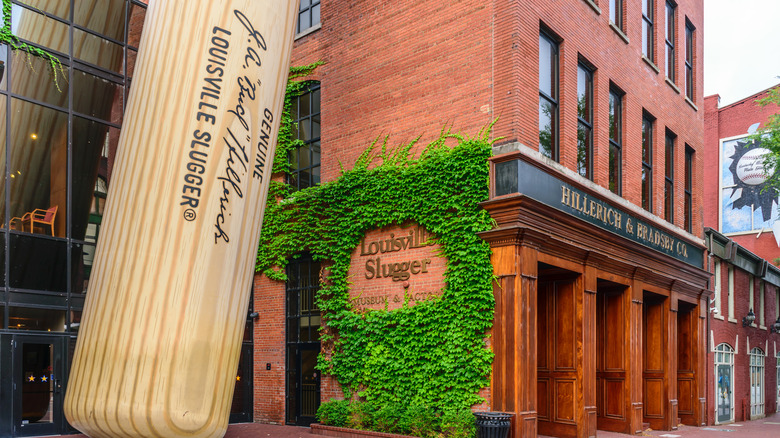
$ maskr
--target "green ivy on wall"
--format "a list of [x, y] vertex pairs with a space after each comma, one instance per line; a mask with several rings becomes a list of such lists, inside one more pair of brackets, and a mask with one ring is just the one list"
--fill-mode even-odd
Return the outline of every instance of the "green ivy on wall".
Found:
[[11, 0], [2, 0], [3, 22], [2, 28], [0, 28], [0, 43], [5, 43], [14, 50], [20, 50], [25, 52], [30, 55], [42, 58], [48, 61], [56, 88], [61, 91], [59, 85], [57, 72], [61, 74], [65, 77], [65, 72], [60, 60], [45, 50], [32, 46], [20, 41], [18, 37], [12, 33], [11, 16], [12, 8], [12, 4]]
[[[477, 392], [488, 385], [493, 355], [485, 342], [486, 333], [492, 326], [494, 304], [489, 246], [476, 233], [491, 229], [492, 219], [477, 205], [488, 198], [488, 159], [491, 153], [490, 126], [471, 139], [445, 130], [417, 156], [411, 154], [416, 142], [389, 149], [386, 142], [375, 142], [359, 158], [351, 170], [344, 170], [338, 179], [293, 193], [281, 182], [272, 183], [264, 220], [256, 269], [274, 280], [286, 281], [284, 268], [288, 259], [305, 250], [329, 265], [329, 274], [317, 296], [326, 326], [321, 332], [322, 349], [333, 353], [320, 355], [318, 369], [337, 378], [348, 398], [355, 394], [368, 400], [426, 406], [440, 412], [446, 409], [467, 407], [482, 401]], [[354, 310], [349, 299], [350, 280], [348, 274], [352, 252], [368, 230], [415, 221], [435, 236], [447, 261], [444, 289], [440, 297], [392, 310]], [[307, 82], [293, 82], [289, 85], [274, 165], [274, 172], [288, 172], [287, 151], [299, 144], [292, 137], [290, 110], [293, 99], [306, 89]], [[314, 65], [296, 70], [295, 79], [301, 78], [313, 71]]]

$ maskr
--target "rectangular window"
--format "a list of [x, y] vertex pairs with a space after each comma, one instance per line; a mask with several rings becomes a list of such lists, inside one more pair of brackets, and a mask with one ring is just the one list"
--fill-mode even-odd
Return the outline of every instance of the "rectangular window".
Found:
[[558, 161], [558, 62], [558, 43], [541, 31], [539, 41], [539, 151], [549, 158]]
[[290, 172], [288, 181], [294, 191], [318, 185], [321, 178], [321, 157], [320, 136], [321, 128], [320, 99], [320, 82], [311, 82], [306, 90], [292, 102], [291, 114], [294, 119], [293, 128], [293, 136], [303, 142], [300, 146], [289, 151]]
[[727, 301], [728, 309], [728, 318], [730, 322], [736, 322], [736, 318], [734, 306], [734, 270], [733, 265], [729, 265], [728, 270], [728, 303]]
[[[755, 305], [755, 301], [754, 297], [755, 293], [754, 288], [754, 279], [753, 275], [748, 275], [749, 302], [749, 309], [755, 314], [757, 309]], [[755, 320], [750, 326], [755, 326]]]
[[300, 3], [298, 20], [297, 33], [303, 32], [319, 24], [320, 24], [320, 0], [301, 0]]
[[653, 204], [653, 193], [652, 189], [653, 177], [653, 119], [648, 114], [644, 114], [642, 121], [642, 207], [646, 210], [652, 212]]
[[618, 195], [621, 195], [622, 161], [622, 94], [612, 88], [609, 94], [609, 190]]
[[694, 52], [694, 28], [691, 23], [686, 20], [686, 49], [685, 72], [685, 89], [686, 95], [692, 102], [694, 99], [694, 76], [693, 72]]
[[588, 68], [580, 63], [578, 67], [578, 143], [577, 160], [578, 172], [581, 176], [593, 180], [592, 162], [593, 148], [593, 72]]
[[613, 24], [622, 31], [625, 32], [623, 25], [623, 0], [610, 0], [610, 19]]
[[721, 263], [716, 259], [714, 262], [714, 296], [713, 300], [712, 305], [715, 309], [715, 317], [723, 318], [722, 313], [721, 303], [722, 281]]
[[654, 18], [654, 7], [653, 0], [642, 0], [642, 52], [645, 57], [655, 63], [654, 54], [654, 26], [653, 22]]
[[675, 45], [676, 41], [675, 37], [676, 27], [675, 16], [676, 10], [676, 6], [667, 0], [666, 5], [666, 22], [665, 26], [666, 54], [666, 64], [665, 69], [667, 78], [674, 82], [676, 81], [675, 72]]
[[765, 324], [766, 326], [765, 317], [765, 283], [762, 281], [760, 281], [759, 286], [759, 310], [758, 315], [759, 325], [761, 329], [766, 329]]
[[664, 202], [664, 219], [670, 223], [674, 223], [674, 162], [675, 136], [671, 133], [667, 131], [665, 141], [665, 179]]
[[685, 151], [685, 186], [684, 197], [685, 195], [684, 204], [684, 229], [689, 232], [692, 232], [692, 192], [693, 170], [693, 166], [694, 150], [686, 144]]

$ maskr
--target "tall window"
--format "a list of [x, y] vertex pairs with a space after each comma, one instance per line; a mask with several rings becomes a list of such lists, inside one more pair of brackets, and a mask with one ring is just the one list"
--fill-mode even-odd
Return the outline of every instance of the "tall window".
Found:
[[728, 291], [727, 289], [728, 296], [727, 294], [728, 318], [730, 322], [736, 322], [735, 306], [734, 299], [734, 270], [733, 265], [729, 265], [727, 273], [727, 283]]
[[609, 95], [609, 189], [616, 194], [621, 195], [621, 185], [622, 171], [621, 167], [622, 157], [622, 96], [617, 90], [611, 89]]
[[642, 0], [642, 45], [643, 55], [649, 60], [654, 62], [654, 26], [653, 22], [654, 18], [654, 9], [653, 0]]
[[319, 330], [321, 323], [321, 314], [317, 304], [316, 294], [319, 289], [320, 263], [312, 260], [310, 256], [304, 256], [298, 259], [290, 260], [286, 270], [288, 278], [286, 285], [286, 366], [286, 382], [287, 422], [295, 424], [307, 424], [313, 421], [320, 402], [320, 393], [319, 376], [315, 368], [320, 350]]
[[692, 102], [694, 98], [694, 77], [693, 72], [694, 50], [694, 27], [690, 22], [686, 20], [686, 47], [685, 70], [685, 89], [686, 95]]
[[722, 277], [721, 264], [718, 259], [714, 259], [714, 273], [713, 277], [714, 287], [714, 296], [712, 300], [711, 306], [715, 308], [715, 317], [723, 318], [722, 317], [721, 294], [722, 290]]
[[675, 138], [673, 134], [667, 131], [665, 141], [665, 179], [664, 202], [664, 217], [666, 221], [673, 223], [674, 219], [674, 147]]
[[734, 369], [734, 357], [735, 353], [732, 347], [725, 343], [717, 346], [714, 351], [714, 361], [716, 377], [716, 398], [717, 414], [715, 420], [717, 425], [733, 421], [734, 417], [733, 401], [734, 397], [733, 391]]
[[579, 174], [584, 177], [589, 179], [593, 178], [592, 164], [593, 136], [592, 130], [593, 124], [593, 75], [592, 71], [582, 64], [578, 64], [578, 138], [577, 164]]
[[675, 41], [676, 43], [675, 35], [676, 27], [675, 18], [676, 6], [667, 0], [666, 5], [666, 13], [665, 36], [666, 44], [666, 65], [665, 69], [667, 78], [674, 82], [676, 81], [675, 74]]
[[652, 198], [653, 198], [652, 188], [653, 178], [653, 119], [648, 114], [644, 114], [642, 120], [642, 207], [646, 210], [652, 212], [653, 204]]
[[290, 185], [297, 190], [320, 184], [320, 164], [321, 160], [320, 139], [320, 86], [318, 82], [313, 82], [306, 92], [297, 97], [293, 102], [290, 115], [294, 118], [293, 133], [296, 138], [302, 141], [302, 145], [290, 151], [289, 158], [291, 169], [289, 180]]
[[610, 0], [610, 20], [614, 23], [616, 27], [625, 32], [623, 24], [623, 0]]
[[320, 24], [320, 0], [301, 0], [300, 3], [298, 20], [297, 33], [303, 32], [310, 28]]
[[692, 217], [693, 213], [692, 208], [692, 192], [693, 170], [693, 166], [694, 150], [687, 145], [686, 144], [685, 153], [685, 176], [684, 209], [684, 229], [690, 233], [692, 230]]
[[780, 406], [780, 352], [777, 352], [776, 355], [776, 406]]
[[539, 105], [539, 151], [544, 155], [554, 160], [558, 160], [558, 90], [558, 44], [542, 31], [539, 38], [539, 92], [540, 96]]
[[764, 414], [764, 353], [760, 348], [756, 347], [749, 352], [750, 362], [750, 369], [751, 419], [760, 416]]

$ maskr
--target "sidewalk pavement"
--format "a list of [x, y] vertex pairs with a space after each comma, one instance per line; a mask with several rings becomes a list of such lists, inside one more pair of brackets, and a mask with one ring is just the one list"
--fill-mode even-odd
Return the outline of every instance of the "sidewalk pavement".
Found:
[[[764, 419], [720, 425], [700, 427], [682, 426], [676, 431], [659, 431], [649, 430], [638, 436], [645, 436], [665, 438], [780, 438], [780, 412], [768, 416]], [[224, 438], [315, 438], [320, 436], [311, 434], [309, 427], [284, 426], [254, 423], [246, 423], [242, 424], [231, 424]], [[597, 431], [598, 438], [627, 438], [631, 435], [602, 431]], [[59, 438], [87, 438], [83, 435], [66, 435]]]
[[[321, 436], [310, 434], [310, 427], [285, 426], [254, 423], [244, 423], [240, 424], [233, 424], [229, 425], [225, 438], [321, 438]], [[58, 438], [86, 438], [86, 436], [81, 434], [75, 435], [66, 435], [58, 436]]]

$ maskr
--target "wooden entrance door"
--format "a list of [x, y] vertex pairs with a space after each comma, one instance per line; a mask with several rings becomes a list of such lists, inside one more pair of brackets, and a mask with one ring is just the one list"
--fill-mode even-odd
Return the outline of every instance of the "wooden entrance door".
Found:
[[643, 302], [643, 392], [644, 420], [652, 428], [656, 430], [664, 430], [666, 426], [667, 406], [668, 402], [667, 357], [668, 353], [667, 332], [667, 313], [666, 298], [645, 291]]
[[581, 330], [582, 321], [577, 316], [577, 301], [581, 299], [581, 294], [577, 294], [574, 279], [548, 281], [541, 279], [538, 288], [537, 348], [537, 388], [538, 430], [540, 435], [549, 435], [559, 437], [574, 437], [577, 433], [576, 419], [578, 410], [583, 408], [577, 404], [582, 400], [580, 385], [577, 376], [577, 332]]
[[681, 301], [678, 305], [677, 342], [677, 377], [676, 382], [677, 386], [678, 414], [682, 424], [697, 426], [699, 415], [697, 415], [698, 405], [698, 384], [697, 380], [698, 360], [698, 314], [696, 306]]
[[630, 405], [628, 399], [626, 347], [628, 343], [626, 287], [600, 281], [597, 294], [596, 336], [597, 350], [596, 372], [597, 404], [597, 425], [598, 429], [625, 433], [629, 433], [628, 410]]

